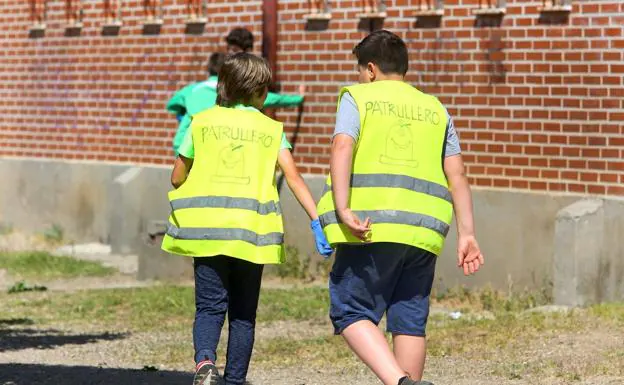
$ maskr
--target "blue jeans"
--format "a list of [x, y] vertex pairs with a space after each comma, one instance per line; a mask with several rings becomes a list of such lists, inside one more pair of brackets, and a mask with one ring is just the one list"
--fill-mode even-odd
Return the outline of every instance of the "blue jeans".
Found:
[[229, 337], [224, 378], [226, 384], [243, 384], [246, 378], [254, 344], [256, 314], [259, 297], [262, 274], [264, 265], [255, 264], [242, 260], [225, 256], [194, 258], [196, 312], [193, 333], [196, 363], [206, 359], [217, 362], [216, 350], [227, 312], [229, 324]]

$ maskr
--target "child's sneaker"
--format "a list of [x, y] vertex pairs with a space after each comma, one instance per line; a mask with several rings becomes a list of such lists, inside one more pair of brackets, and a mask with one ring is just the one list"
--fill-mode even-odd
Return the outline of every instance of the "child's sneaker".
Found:
[[213, 362], [206, 360], [201, 362], [196, 366], [196, 370], [193, 382], [193, 385], [219, 385], [219, 374], [217, 369]]
[[415, 381], [408, 378], [406, 378], [399, 384], [404, 385], [434, 385], [433, 383], [426, 381]]

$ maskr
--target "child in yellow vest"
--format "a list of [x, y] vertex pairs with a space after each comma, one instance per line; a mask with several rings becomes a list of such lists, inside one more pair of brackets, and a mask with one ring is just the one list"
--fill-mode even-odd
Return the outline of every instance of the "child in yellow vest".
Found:
[[[331, 318], [336, 333], [343, 336], [352, 350], [368, 365], [385, 385], [419, 385], [432, 384], [421, 380], [425, 359], [425, 329], [429, 311], [429, 299], [437, 257], [441, 252], [454, 210], [457, 217], [458, 241], [458, 265], [467, 274], [476, 273], [484, 261], [474, 234], [471, 194], [452, 121], [446, 110], [436, 98], [421, 92], [404, 81], [408, 66], [408, 53], [405, 43], [397, 36], [387, 31], [376, 31], [361, 41], [353, 50], [358, 61], [361, 84], [345, 87], [341, 92], [336, 127], [332, 144], [329, 184], [332, 188], [322, 196], [318, 206], [322, 225], [331, 245], [337, 245], [336, 258], [330, 276]], [[393, 336], [393, 352], [389, 347], [383, 333], [377, 326], [385, 312], [387, 316], [387, 329]]]
[[255, 323], [263, 266], [284, 262], [283, 226], [275, 177], [276, 163], [280, 167], [290, 188], [311, 219], [318, 252], [328, 257], [332, 252], [320, 228], [314, 200], [296, 167], [280, 123], [260, 113], [272, 77], [265, 60], [248, 53], [239, 53], [228, 57], [221, 68], [217, 88], [217, 105], [195, 115], [185, 139], [180, 147], [172, 175], [172, 184], [176, 189], [169, 193], [172, 210], [162, 248], [172, 253], [194, 257], [196, 312], [193, 334], [195, 350], [196, 371], [194, 385], [217, 384], [218, 374], [215, 366], [217, 345], [226, 314], [229, 322], [229, 338], [224, 379], [226, 384], [244, 384], [253, 348]]

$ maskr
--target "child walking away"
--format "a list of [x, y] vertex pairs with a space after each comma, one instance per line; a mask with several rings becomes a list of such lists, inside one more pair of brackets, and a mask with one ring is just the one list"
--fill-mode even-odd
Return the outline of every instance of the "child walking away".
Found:
[[172, 212], [162, 248], [170, 253], [194, 257], [196, 315], [193, 329], [196, 369], [194, 385], [218, 384], [218, 375], [215, 365], [217, 359], [216, 352], [221, 331], [227, 312], [229, 324], [229, 339], [224, 377], [225, 384], [244, 384], [253, 348], [256, 314], [264, 265], [282, 263], [284, 259], [283, 226], [275, 179], [276, 162], [281, 169], [291, 190], [311, 219], [319, 253], [328, 256], [332, 251], [320, 229], [314, 200], [297, 170], [283, 131], [283, 125], [262, 114], [259, 110], [263, 104], [271, 78], [270, 70], [264, 60], [248, 53], [238, 53], [226, 59], [221, 69], [217, 89], [217, 105], [194, 116], [190, 129], [179, 149], [180, 154], [175, 163], [171, 182], [176, 189], [169, 193]]
[[[442, 250], [454, 209], [457, 217], [458, 243], [458, 265], [467, 274], [475, 273], [485, 263], [474, 235], [471, 194], [467, 180], [455, 130], [446, 110], [435, 97], [425, 94], [403, 81], [409, 65], [406, 44], [397, 36], [387, 31], [377, 31], [366, 37], [352, 50], [358, 61], [361, 84], [344, 88], [341, 93], [335, 132], [332, 144], [329, 185], [332, 189], [324, 194], [318, 205], [322, 225], [330, 243], [337, 246], [335, 262], [330, 276], [331, 318], [336, 334], [341, 334], [352, 349], [386, 385], [431, 384], [421, 380], [425, 361], [425, 329], [429, 311], [429, 297], [433, 281], [436, 259]], [[393, 352], [378, 325], [385, 312], [387, 316], [387, 329], [393, 336]]]
[[[208, 68], [209, 78], [202, 82], [189, 84], [174, 94], [167, 104], [166, 109], [171, 113], [175, 114], [179, 124], [173, 140], [173, 147], [176, 157], [180, 145], [190, 125], [192, 116], [206, 109], [214, 106], [216, 101], [216, 86], [218, 73], [226, 54], [216, 52], [209, 57]], [[244, 28], [235, 28], [225, 38], [228, 54], [253, 51], [254, 36], [250, 31]], [[304, 101], [305, 87], [302, 83], [299, 87], [299, 94], [281, 94], [268, 92], [262, 108], [300, 107]]]

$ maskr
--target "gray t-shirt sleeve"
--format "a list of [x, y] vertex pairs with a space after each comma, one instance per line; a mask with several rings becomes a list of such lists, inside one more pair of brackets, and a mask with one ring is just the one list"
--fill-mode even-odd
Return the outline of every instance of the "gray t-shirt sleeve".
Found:
[[[345, 134], [353, 138], [357, 143], [360, 132], [360, 117], [356, 102], [350, 94], [347, 91], [342, 97], [338, 108], [335, 128], [333, 136], [340, 134]], [[448, 119], [447, 122], [447, 136], [445, 152], [445, 157], [457, 155], [461, 153], [461, 149], [458, 136], [452, 118], [448, 112], [446, 111]]]
[[461, 149], [458, 135], [455, 128], [453, 120], [447, 110], [447, 118], [448, 116], [447, 125], [447, 133], [445, 153], [445, 157], [448, 157], [460, 154], [461, 153]]
[[356, 143], [358, 141], [360, 130], [360, 117], [356, 102], [348, 92], [345, 92], [342, 96], [338, 109], [334, 133], [333, 137], [339, 134], [346, 134], [353, 138]]

